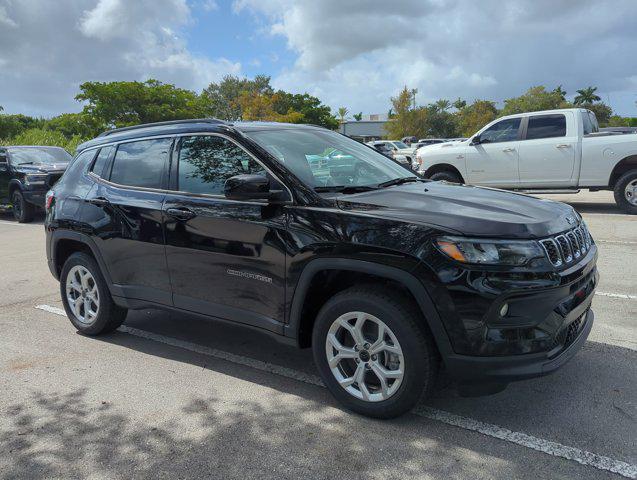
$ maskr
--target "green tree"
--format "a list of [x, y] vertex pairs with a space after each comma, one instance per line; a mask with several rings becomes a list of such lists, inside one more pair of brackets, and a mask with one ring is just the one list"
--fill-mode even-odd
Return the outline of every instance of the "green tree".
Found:
[[572, 105], [565, 101], [560, 90], [547, 91], [544, 86], [536, 86], [530, 88], [522, 95], [518, 97], [510, 98], [504, 101], [505, 105], [501, 112], [501, 115], [508, 115], [535, 111], [556, 109], [563, 108], [567, 108]]
[[361, 112], [357, 113], [359, 114], [354, 114], [353, 117], [356, 121], [361, 121], [362, 119], [363, 113]]
[[498, 117], [498, 111], [494, 102], [485, 100], [475, 100], [472, 104], [465, 107], [458, 112], [457, 113], [457, 122], [459, 133], [463, 136], [468, 137], [472, 135], [488, 123]]
[[69, 153], [73, 154], [78, 146], [84, 139], [77, 135], [67, 138], [60, 132], [39, 128], [31, 128], [21, 132], [13, 138], [1, 141], [6, 145], [33, 145], [58, 146], [66, 149]]
[[3, 113], [0, 117], [0, 138], [7, 139], [14, 137], [27, 129], [36, 128], [41, 128], [46, 120], [21, 114], [14, 114], [8, 115]]
[[239, 99], [239, 106], [241, 107], [243, 119], [249, 121], [268, 121], [294, 123], [302, 123], [304, 115], [300, 112], [291, 110], [283, 114], [277, 112], [274, 107], [277, 100], [277, 94], [270, 95], [263, 93], [259, 94], [255, 93], [243, 92]]
[[86, 82], [80, 85], [81, 92], [75, 98], [79, 101], [87, 102], [82, 112], [97, 122], [109, 127], [118, 127], [137, 124], [202, 116], [198, 97], [194, 92], [163, 83], [153, 79], [142, 82]]
[[70, 138], [76, 135], [83, 138], [87, 138], [94, 137], [107, 128], [107, 125], [101, 122], [92, 116], [85, 113], [65, 113], [47, 120], [44, 125], [44, 129], [56, 131], [62, 133], [65, 137]]
[[413, 106], [412, 99], [415, 94], [414, 90], [410, 90], [405, 86], [396, 97], [391, 97], [392, 109], [394, 113], [392, 120], [387, 122], [384, 128], [388, 137], [398, 139], [407, 136], [413, 135], [418, 136], [422, 131], [419, 127], [419, 123], [418, 118], [420, 114]]
[[560, 85], [554, 89], [553, 92], [554, 93], [560, 96], [563, 101], [567, 100], [566, 99], [567, 92], [562, 88], [562, 85]]
[[613, 112], [611, 107], [602, 102], [595, 103], [586, 103], [578, 104], [579, 107], [585, 108], [595, 113], [597, 119], [599, 124], [603, 127], [608, 126], [608, 123]]
[[339, 107], [338, 110], [338, 114], [340, 121], [340, 123], [343, 123], [348, 112], [348, 109], [345, 107]]
[[241, 78], [231, 75], [225, 75], [220, 83], [212, 83], [202, 91], [199, 100], [200, 108], [204, 116], [217, 118], [222, 120], [235, 121], [242, 119], [242, 111], [239, 99], [243, 93], [265, 95], [272, 95], [274, 91], [270, 84], [270, 76], [258, 75], [253, 79]]
[[465, 106], [466, 108], [467, 103], [466, 101], [460, 98], [458, 98], [453, 102], [452, 106], [458, 110], [462, 110]]
[[577, 90], [577, 94], [574, 99], [574, 104], [579, 105], [588, 104], [592, 104], [602, 99], [595, 93], [597, 91], [597, 87], [590, 86], [583, 89]]
[[434, 103], [433, 105], [438, 111], [443, 112], [451, 108], [452, 105], [450, 101], [445, 99], [440, 99], [435, 102]]
[[302, 94], [294, 94], [280, 90], [273, 94], [273, 108], [279, 115], [287, 115], [299, 112], [302, 116], [300, 122], [295, 123], [304, 123], [321, 126], [326, 128], [333, 129], [338, 128], [338, 120], [332, 115], [330, 107], [322, 104], [319, 99], [306, 93]]

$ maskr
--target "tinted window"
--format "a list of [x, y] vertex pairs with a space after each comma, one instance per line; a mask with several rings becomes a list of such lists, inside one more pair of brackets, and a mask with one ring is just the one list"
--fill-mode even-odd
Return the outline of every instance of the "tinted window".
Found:
[[94, 173], [99, 176], [103, 175], [104, 168], [111, 152], [113, 147], [109, 146], [101, 149], [95, 161], [91, 170]]
[[157, 139], [119, 144], [114, 160], [110, 178], [112, 182], [123, 185], [151, 188], [161, 188], [172, 139]]
[[553, 115], [533, 116], [529, 117], [528, 128], [526, 138], [527, 140], [536, 139], [558, 137], [564, 137], [566, 134], [566, 120], [564, 115], [559, 114], [557, 115]]
[[518, 140], [518, 132], [521, 121], [521, 118], [505, 119], [493, 125], [479, 135], [481, 143], [495, 143], [513, 141]]
[[222, 137], [212, 136], [195, 136], [183, 138], [180, 149], [179, 158], [178, 190], [193, 193], [223, 195], [225, 181], [232, 176], [243, 174], [261, 174], [266, 175], [264, 168], [260, 165], [241, 148], [232, 142]]

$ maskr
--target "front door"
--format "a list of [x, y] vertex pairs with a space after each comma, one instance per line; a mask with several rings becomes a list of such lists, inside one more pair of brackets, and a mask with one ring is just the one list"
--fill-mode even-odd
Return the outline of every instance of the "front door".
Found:
[[263, 166], [235, 142], [223, 136], [213, 135], [194, 135], [181, 138], [171, 171], [171, 183], [177, 192], [167, 195], [163, 208], [165, 217], [166, 251], [175, 307], [272, 330], [278, 330], [284, 321], [285, 253], [286, 215], [284, 207], [271, 205], [257, 201], [231, 201], [224, 197], [224, 183], [230, 177], [241, 174], [267, 174]]
[[499, 121], [480, 134], [480, 143], [468, 146], [466, 150], [466, 160], [468, 183], [478, 185], [507, 188], [516, 188], [519, 184], [518, 160], [519, 156], [519, 135], [521, 118], [513, 118]]
[[574, 185], [576, 179], [574, 174], [576, 150], [578, 146], [578, 138], [572, 112], [558, 114], [542, 115], [533, 115], [528, 118], [528, 125], [526, 129], [526, 134], [520, 143], [520, 156], [519, 161], [520, 181], [522, 187], [566, 187]]

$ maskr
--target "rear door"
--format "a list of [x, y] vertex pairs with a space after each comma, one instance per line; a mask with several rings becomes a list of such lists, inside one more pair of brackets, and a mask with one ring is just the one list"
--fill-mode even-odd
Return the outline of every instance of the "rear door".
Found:
[[519, 161], [520, 181], [521, 187], [567, 187], [575, 184], [576, 179], [574, 177], [575, 157], [578, 144], [578, 135], [572, 111], [563, 113], [543, 115], [532, 115], [526, 118], [525, 132], [519, 146], [520, 152]]
[[255, 158], [231, 139], [224, 136], [207, 134], [181, 137], [171, 171], [171, 184], [176, 191], [167, 195], [164, 206], [166, 237], [166, 254], [172, 282], [174, 305], [180, 308], [276, 331], [284, 322], [285, 253], [286, 217], [285, 208], [260, 201], [233, 201], [224, 197], [224, 184], [228, 178], [241, 174], [255, 174], [271, 176]]
[[518, 152], [521, 122], [521, 118], [508, 118], [495, 123], [480, 134], [480, 144], [466, 146], [467, 183], [479, 185], [508, 188], [516, 188], [519, 184], [518, 159]]
[[168, 167], [173, 138], [156, 138], [147, 140], [131, 141], [117, 145], [116, 150], [109, 160], [97, 157], [91, 173], [96, 182], [86, 198], [82, 216], [92, 229], [92, 235], [105, 261], [114, 284], [116, 293], [131, 299], [144, 300], [167, 305], [172, 305], [170, 284], [165, 254], [162, 208], [168, 181]]

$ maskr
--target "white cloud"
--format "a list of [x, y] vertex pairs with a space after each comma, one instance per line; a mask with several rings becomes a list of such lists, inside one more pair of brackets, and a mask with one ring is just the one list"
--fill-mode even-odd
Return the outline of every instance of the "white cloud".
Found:
[[[623, 98], [632, 85], [631, 77], [637, 75], [637, 64], [632, 53], [637, 50], [637, 3], [633, 0], [582, 0], [578, 2], [561, 2], [553, 0], [411, 0], [349, 0], [235, 0], [234, 9], [238, 12], [251, 12], [266, 23], [268, 35], [285, 37], [289, 49], [297, 54], [295, 65], [274, 78], [276, 86], [322, 93], [322, 99], [334, 107], [345, 105], [352, 111], [387, 111], [390, 97], [405, 85], [419, 89], [419, 99], [423, 102], [441, 98], [487, 98], [499, 100], [520, 94], [532, 85], [544, 84], [551, 88], [561, 84], [570, 94], [587, 85], [597, 85], [604, 98]], [[613, 104], [620, 113], [637, 115], [633, 102]]]
[[[53, 2], [33, 0], [0, 0], [0, 50], [4, 65], [0, 79], [1, 103], [7, 112], [17, 112], [41, 115], [53, 115], [66, 111], [77, 111], [82, 107], [72, 99], [78, 92], [79, 83], [86, 81], [140, 80], [151, 77], [183, 87], [198, 90], [228, 73], [241, 74], [241, 64], [224, 58], [212, 58], [191, 54], [180, 32], [192, 23], [191, 12], [185, 0], [57, 0]], [[4, 28], [15, 24], [20, 27], [16, 28]]]

